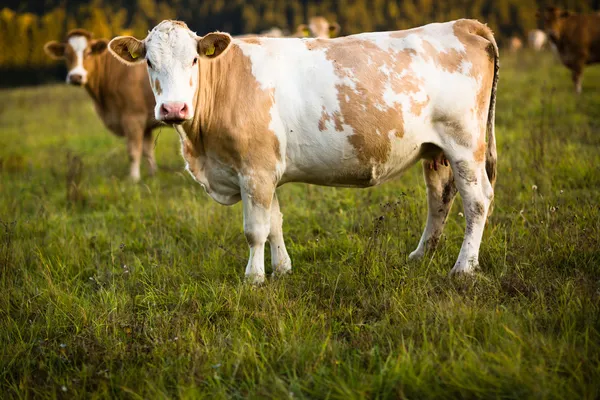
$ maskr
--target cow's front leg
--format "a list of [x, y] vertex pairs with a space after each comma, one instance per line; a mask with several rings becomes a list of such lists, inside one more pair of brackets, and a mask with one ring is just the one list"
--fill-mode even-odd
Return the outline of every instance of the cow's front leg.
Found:
[[274, 274], [278, 276], [280, 275], [284, 275], [290, 272], [292, 268], [291, 261], [284, 242], [282, 227], [283, 221], [283, 216], [280, 210], [277, 194], [275, 192], [271, 206], [270, 232], [268, 237], [271, 253], [271, 260]]
[[250, 248], [250, 253], [248, 262], [245, 273], [247, 279], [250, 283], [259, 284], [263, 282], [265, 278], [264, 257], [265, 242], [269, 236], [271, 225], [271, 207], [273, 200], [275, 189], [274, 184], [265, 179], [252, 179], [242, 184], [242, 196], [244, 219], [244, 232]]

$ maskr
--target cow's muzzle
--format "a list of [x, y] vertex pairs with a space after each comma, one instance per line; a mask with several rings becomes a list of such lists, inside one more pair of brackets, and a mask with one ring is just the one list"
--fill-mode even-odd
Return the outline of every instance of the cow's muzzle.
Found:
[[76, 86], [80, 86], [84, 84], [84, 80], [82, 75], [78, 74], [70, 74], [68, 77], [68, 83]]
[[179, 124], [190, 118], [190, 112], [189, 108], [186, 103], [182, 102], [168, 102], [161, 105], [159, 114], [160, 120], [166, 123]]

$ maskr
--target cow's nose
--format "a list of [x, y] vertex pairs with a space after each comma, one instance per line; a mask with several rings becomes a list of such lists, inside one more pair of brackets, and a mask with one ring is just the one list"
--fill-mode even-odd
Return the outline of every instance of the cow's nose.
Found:
[[69, 81], [71, 84], [80, 85], [82, 84], [83, 79], [82, 75], [78, 74], [71, 74], [69, 77]]
[[180, 122], [187, 119], [189, 114], [189, 110], [187, 104], [183, 102], [170, 102], [161, 104], [160, 113], [161, 119], [166, 122]]

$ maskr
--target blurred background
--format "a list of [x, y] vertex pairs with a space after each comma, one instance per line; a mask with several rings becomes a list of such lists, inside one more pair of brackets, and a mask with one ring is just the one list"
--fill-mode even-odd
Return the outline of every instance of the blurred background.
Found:
[[41, 49], [48, 40], [62, 40], [67, 31], [76, 27], [81, 27], [94, 32], [96, 38], [110, 38], [116, 35], [129, 34], [142, 38], [146, 32], [163, 19], [181, 19], [199, 34], [220, 30], [236, 34], [260, 32], [275, 27], [290, 32], [313, 16], [320, 15], [341, 25], [341, 36], [360, 32], [404, 29], [436, 21], [444, 21], [467, 17], [479, 19], [492, 27], [501, 46], [506, 45], [511, 37], [524, 38], [529, 30], [537, 26], [535, 14], [539, 7], [553, 5], [584, 12], [600, 9], [600, 0], [577, 1], [495, 0], [301, 0], [156, 0], [28, 0], [3, 0], [0, 10], [0, 87], [10, 87], [64, 80], [64, 67], [48, 58]]

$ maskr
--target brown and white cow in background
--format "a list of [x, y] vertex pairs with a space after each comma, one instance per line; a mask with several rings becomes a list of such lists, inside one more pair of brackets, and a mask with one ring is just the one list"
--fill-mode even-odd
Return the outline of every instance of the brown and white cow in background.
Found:
[[[109, 50], [129, 65], [147, 64], [156, 97], [155, 118], [176, 126], [188, 170], [216, 202], [228, 205], [243, 201], [244, 231], [251, 250], [245, 276], [254, 282], [262, 282], [265, 276], [264, 259], [265, 242], [269, 241], [275, 274], [291, 271], [291, 262], [283, 240], [282, 219], [276, 194], [276, 187], [288, 182], [302, 182], [329, 186], [370, 187], [396, 178], [422, 158], [429, 208], [426, 226], [417, 248], [409, 257], [416, 260], [437, 246], [456, 192], [462, 195], [466, 220], [466, 230], [459, 256], [451, 273], [470, 273], [478, 266], [478, 255], [487, 216], [493, 199], [496, 174], [496, 151], [494, 127], [498, 63], [498, 50], [491, 30], [475, 20], [459, 20], [396, 32], [366, 33], [334, 39], [259, 38], [233, 39], [226, 33], [211, 33], [200, 38], [179, 21], [163, 21], [141, 41], [131, 37], [117, 37], [110, 42]], [[429, 168], [432, 160], [440, 160], [443, 155], [450, 161], [450, 167]]]
[[75, 29], [68, 33], [64, 42], [51, 41], [45, 44], [44, 50], [51, 58], [65, 61], [68, 71], [66, 79], [67, 83], [84, 87], [93, 100], [97, 113], [107, 128], [118, 136], [126, 136], [130, 163], [130, 176], [133, 181], [140, 180], [140, 165], [143, 153], [149, 164], [151, 174], [155, 173], [157, 167], [155, 162], [152, 129], [160, 124], [154, 117], [155, 102], [146, 67], [141, 65], [129, 69], [107, 51], [108, 40], [104, 39], [93, 40], [92, 33], [82, 29]]
[[515, 53], [519, 52], [522, 48], [523, 47], [523, 43], [521, 39], [520, 38], [516, 36], [512, 36], [510, 39], [509, 44], [509, 49], [511, 53]]
[[573, 83], [578, 94], [582, 92], [582, 78], [584, 66], [600, 62], [600, 14], [596, 13], [588, 14], [577, 14], [554, 7], [548, 7], [537, 14], [551, 44], [558, 54], [562, 63], [571, 70]]
[[547, 37], [543, 30], [535, 29], [528, 32], [528, 47], [536, 51], [541, 51], [544, 47], [547, 41]]
[[315, 16], [310, 18], [308, 25], [302, 24], [298, 26], [296, 32], [292, 37], [301, 37], [324, 38], [330, 38], [337, 37], [341, 29], [340, 25], [336, 22], [329, 22], [325, 17], [319, 16]]

